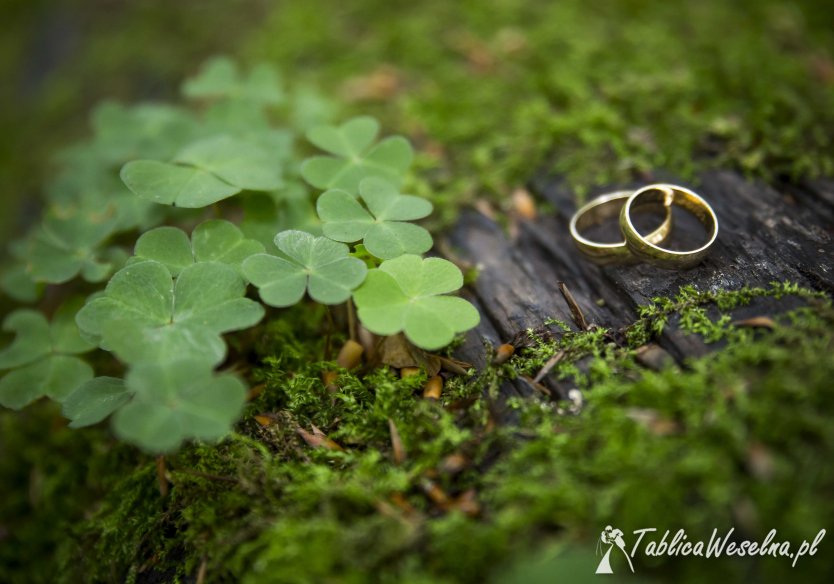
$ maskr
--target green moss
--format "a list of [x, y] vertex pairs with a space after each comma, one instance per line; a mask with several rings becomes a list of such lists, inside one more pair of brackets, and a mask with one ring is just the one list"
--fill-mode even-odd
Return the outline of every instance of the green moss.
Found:
[[[611, 342], [611, 331], [564, 332], [557, 341], [538, 337], [509, 364], [449, 380], [441, 404], [421, 398], [422, 376], [402, 380], [386, 369], [339, 373], [337, 392], [326, 391], [319, 374], [335, 366], [324, 359], [329, 322], [325, 312], [312, 319], [306, 306], [284, 311], [259, 330], [257, 346], [264, 364], [252, 374], [266, 384], [232, 437], [218, 445], [193, 445], [166, 459], [170, 495], [160, 498], [155, 462], [102, 439], [102, 430], [52, 432], [46, 440], [34, 440], [35, 423], [4, 415], [4, 435], [20, 452], [2, 459], [4, 476], [11, 477], [33, 464], [48, 477], [51, 491], [36, 504], [17, 499], [0, 504], [0, 526], [12, 527], [13, 545], [3, 545], [5, 580], [20, 572], [45, 581], [57, 566], [43, 557], [56, 557], [65, 581], [181, 580], [203, 569], [208, 582], [365, 582], [371, 573], [380, 582], [484, 582], [504, 563], [508, 580], [532, 552], [570, 544], [581, 551], [552, 557], [549, 569], [578, 576], [593, 572], [596, 530], [612, 523], [631, 530], [646, 526], [684, 528], [699, 537], [733, 525], [747, 537], [759, 540], [771, 528], [797, 543], [834, 520], [834, 507], [828, 497], [834, 478], [825, 463], [834, 453], [834, 432], [827, 422], [834, 413], [830, 383], [832, 362], [818, 357], [832, 352], [834, 313], [829, 300], [787, 283], [770, 287], [708, 294], [685, 288], [673, 299], [654, 299], [630, 328], [624, 345]], [[535, 371], [558, 349], [566, 354], [552, 374], [585, 388], [584, 408], [578, 415], [565, 414], [559, 404], [536, 396], [508, 401], [518, 420], [512, 425], [495, 425], [496, 389], [502, 379]], [[660, 331], [660, 323], [675, 322], [708, 340], [722, 339], [723, 350], [680, 367], [649, 371], [637, 366], [633, 350]], [[654, 563], [638, 559], [640, 574], [683, 581], [701, 581], [705, 574], [743, 576], [752, 565], [734, 559], [706, 563], [677, 558]], [[790, 296], [812, 304], [775, 317], [774, 329], [759, 333], [730, 323], [724, 312], [754, 303], [760, 298]], [[313, 448], [296, 432], [316, 426], [345, 450]], [[779, 581], [790, 569], [788, 562], [769, 560], [756, 567], [763, 581]], [[393, 420], [408, 456], [397, 463], [387, 420]], [[813, 557], [795, 572], [813, 581], [826, 566]], [[56, 411], [36, 408], [31, 414], [54, 420]], [[21, 476], [18, 484], [45, 484]]]
[[[660, 168], [689, 179], [706, 168], [735, 168], [764, 179], [834, 173], [831, 102], [834, 94], [829, 72], [834, 39], [818, 14], [826, 10], [823, 2], [701, 2], [684, 6], [638, 1], [596, 3], [592, 11], [583, 2], [522, 2], [509, 0], [491, 4], [430, 2], [408, 7], [373, 0], [339, 10], [326, 1], [276, 7], [262, 34], [254, 34], [246, 47], [247, 55], [273, 58], [294, 71], [300, 64], [366, 112], [370, 107], [387, 120], [387, 127], [400, 128], [424, 141], [422, 162], [441, 201], [451, 196], [456, 203], [487, 191], [503, 195], [543, 169], [567, 176], [581, 191], [593, 185], [632, 180]], [[374, 92], [374, 74], [389, 83]]]

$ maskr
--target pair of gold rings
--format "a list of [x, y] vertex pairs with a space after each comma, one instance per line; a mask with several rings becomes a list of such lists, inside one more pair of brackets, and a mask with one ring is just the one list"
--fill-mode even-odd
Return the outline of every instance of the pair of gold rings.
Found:
[[[570, 232], [579, 250], [588, 258], [600, 264], [623, 263], [640, 260], [666, 268], [685, 268], [694, 266], [704, 259], [718, 234], [718, 222], [714, 211], [704, 199], [692, 191], [680, 186], [668, 184], [652, 184], [635, 191], [617, 191], [600, 196], [578, 210], [570, 221]], [[672, 233], [672, 208], [675, 204], [693, 214], [707, 231], [707, 242], [696, 249], [681, 251], [668, 249], [661, 246]], [[590, 227], [618, 216], [620, 230], [624, 239], [617, 243], [600, 243], [584, 237], [581, 233]], [[659, 210], [664, 214], [662, 223], [653, 231], [646, 235], [641, 234], [634, 225], [632, 218], [633, 213], [647, 210]]]

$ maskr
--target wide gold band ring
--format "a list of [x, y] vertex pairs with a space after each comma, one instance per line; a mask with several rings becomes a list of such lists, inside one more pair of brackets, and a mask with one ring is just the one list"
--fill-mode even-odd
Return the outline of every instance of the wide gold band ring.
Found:
[[[623, 206], [634, 191], [617, 191], [599, 196], [579, 209], [573, 216], [570, 222], [570, 232], [575, 244], [581, 253], [589, 259], [599, 264], [618, 263], [626, 262], [634, 259], [627, 245], [625, 240], [617, 243], [602, 243], [591, 240], [581, 235], [582, 231], [606, 220], [619, 217]], [[665, 216], [662, 223], [656, 230], [645, 236], [647, 240], [657, 244], [664, 242], [668, 238], [672, 227], [671, 202], [659, 201], [655, 206], [665, 209]]]
[[[714, 211], [706, 201], [691, 190], [676, 185], [664, 184], [654, 184], [642, 188], [634, 192], [626, 201], [622, 208], [620, 216], [620, 226], [628, 248], [633, 255], [652, 264], [670, 268], [685, 268], [694, 266], [703, 260], [718, 234], [718, 222]], [[644, 205], [677, 205], [693, 214], [706, 228], [708, 235], [708, 241], [696, 249], [684, 251], [669, 250], [659, 246], [657, 241], [651, 241], [650, 236], [644, 236], [639, 233], [632, 222], [632, 213]]]

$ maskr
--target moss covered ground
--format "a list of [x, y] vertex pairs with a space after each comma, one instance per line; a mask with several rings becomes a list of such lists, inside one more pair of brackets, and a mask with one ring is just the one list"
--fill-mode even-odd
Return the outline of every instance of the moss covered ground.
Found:
[[[829, 299], [785, 282], [766, 289], [701, 293], [689, 288], [645, 307], [637, 321], [622, 330], [568, 331], [545, 340], [532, 334], [510, 362], [449, 379], [439, 402], [422, 398], [423, 376], [401, 379], [391, 370], [340, 372], [335, 393], [321, 383], [321, 372], [332, 370], [328, 314], [307, 306], [272, 313], [265, 326], [232, 340], [252, 365], [244, 374], [259, 389], [234, 435], [219, 445], [193, 445], [159, 462], [115, 441], [106, 427], [70, 431], [54, 405], [42, 402], [19, 413], [0, 412], [0, 582], [138, 581], [263, 582], [530, 582], [593, 577], [595, 541], [605, 524], [683, 528], [700, 535], [732, 526], [753, 540], [776, 528], [784, 539], [801, 542], [834, 522], [832, 354], [834, 315]], [[566, 176], [580, 197], [590, 187], [649, 175], [660, 168], [688, 177], [705, 168], [732, 168], [771, 181], [834, 174], [834, 40], [831, 11], [824, 2], [594, 2], [456, 2], [393, 3], [369, 0], [344, 6], [310, 0], [274, 7], [244, 1], [228, 15], [213, 3], [180, 11], [163, 4], [121, 9], [109, 17], [85, 17], [91, 34], [23, 100], [3, 94], [4, 105], [26, 103], [27, 118], [4, 114], [3, 181], [32, 197], [55, 142], [78, 132], [79, 123], [57, 121], [110, 93], [122, 98], [171, 97], [182, 73], [194, 71], [201, 57], [223, 50], [243, 60], [277, 62], [293, 84], [308, 84], [343, 113], [377, 114], [387, 129], [408, 133], [420, 152], [412, 190], [431, 194], [442, 213], [436, 229], [453, 220], [457, 207], [485, 195], [501, 202], [508, 191], [542, 170]], [[793, 571], [785, 560], [646, 559], [637, 569], [644, 580], [699, 582], [714, 576], [734, 581], [824, 581], [831, 562], [816, 556]], [[645, 369], [635, 352], [670, 325], [714, 343], [715, 353], [684, 365]], [[555, 403], [544, 396], [498, 400], [502, 380], [536, 372], [560, 349], [566, 352], [551, 374], [585, 391], [583, 404]], [[19, 3], [3, 67], [20, 77], [19, 63], [31, 63], [21, 46], [37, 46], [40, 13]], [[763, 297], [784, 299], [784, 308], [765, 329], [733, 325], [732, 308], [759, 303]], [[71, 14], [81, 4], [67, 0], [61, 8]]]

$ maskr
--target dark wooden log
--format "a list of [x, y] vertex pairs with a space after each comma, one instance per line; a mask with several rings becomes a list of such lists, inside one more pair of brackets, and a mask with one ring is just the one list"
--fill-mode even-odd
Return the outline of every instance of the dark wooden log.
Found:
[[[615, 330], [634, 321], [639, 306], [658, 296], [675, 296], [681, 287], [689, 284], [700, 290], [737, 289], [747, 286], [766, 286], [775, 281], [790, 281], [812, 289], [834, 293], [834, 180], [819, 180], [775, 186], [749, 181], [733, 171], [703, 173], [697, 185], [689, 185], [664, 176], [660, 180], [690, 186], [712, 205], [719, 219], [719, 236], [709, 256], [699, 266], [686, 270], [669, 270], [645, 264], [600, 267], [584, 259], [575, 249], [568, 230], [568, 222], [575, 209], [575, 197], [563, 181], [543, 176], [531, 181], [530, 190], [549, 203], [555, 211], [521, 223], [517, 239], [513, 242], [499, 225], [479, 212], [468, 209], [448, 236], [447, 243], [462, 259], [479, 265], [481, 274], [468, 293], [484, 316], [479, 328], [469, 333], [460, 357], [477, 362], [483, 339], [490, 343], [507, 342], [527, 329], [540, 329], [549, 317], [572, 323], [570, 308], [558, 290], [559, 282], [566, 282], [588, 321]], [[685, 334], [670, 326], [657, 343], [678, 362], [705, 354], [709, 350], [697, 336]], [[782, 312], [799, 303], [765, 298], [738, 312], [737, 318]], [[684, 212], [683, 217], [675, 216], [675, 230], [690, 242], [704, 237], [702, 227]], [[528, 394], [530, 389], [517, 382], [512, 390]]]

